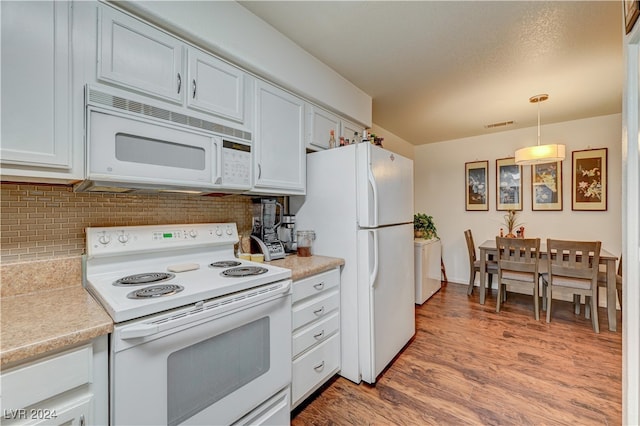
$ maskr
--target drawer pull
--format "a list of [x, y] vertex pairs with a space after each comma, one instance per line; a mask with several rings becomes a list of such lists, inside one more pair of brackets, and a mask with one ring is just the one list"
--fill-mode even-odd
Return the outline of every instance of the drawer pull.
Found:
[[321, 282], [313, 285], [314, 288], [319, 291], [323, 289], [325, 285], [325, 283], [323, 282]]
[[325, 332], [324, 329], [319, 333], [314, 335], [314, 338], [318, 340], [319, 340], [323, 337], [324, 337]]
[[320, 316], [324, 314], [325, 308], [323, 305], [320, 309], [313, 311], [315, 315]]
[[315, 370], [319, 372], [320, 371], [324, 369], [325, 363], [323, 360], [319, 365], [313, 367], [314, 369]]

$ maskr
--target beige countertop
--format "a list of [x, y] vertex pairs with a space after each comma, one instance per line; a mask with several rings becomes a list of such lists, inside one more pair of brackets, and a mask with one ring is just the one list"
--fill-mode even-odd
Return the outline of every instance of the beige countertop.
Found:
[[[79, 259], [64, 259], [63, 261], [39, 262], [32, 264], [6, 265], [2, 267], [3, 282], [2, 296], [0, 300], [0, 366], [9, 367], [20, 362], [87, 341], [113, 331], [113, 323], [111, 318], [95, 299], [79, 284], [66, 286], [58, 280], [44, 284], [54, 270], [59, 276], [61, 270], [66, 272], [64, 276], [72, 282], [81, 281]], [[271, 264], [292, 270], [292, 277], [294, 281], [344, 265], [344, 259], [322, 256], [300, 257], [292, 255], [283, 259], [272, 261]]]
[[330, 270], [345, 264], [344, 259], [338, 258], [314, 255], [309, 257], [299, 257], [296, 255], [290, 255], [283, 259], [276, 260], [269, 262], [270, 264], [292, 270], [292, 280], [296, 281], [306, 277]]
[[82, 286], [75, 285], [70, 287], [47, 290], [0, 298], [0, 314], [0, 364], [3, 368], [8, 365], [90, 340], [113, 331], [112, 319]]

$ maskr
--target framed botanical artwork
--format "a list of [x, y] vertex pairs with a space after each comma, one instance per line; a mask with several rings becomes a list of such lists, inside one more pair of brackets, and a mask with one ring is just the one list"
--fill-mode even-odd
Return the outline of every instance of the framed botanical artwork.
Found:
[[522, 167], [515, 164], [515, 157], [496, 159], [496, 210], [500, 211], [515, 210], [522, 210]]
[[466, 209], [468, 211], [488, 211], [488, 161], [477, 161], [475, 162], [469, 162], [465, 163], [465, 183], [466, 187], [465, 191]]
[[531, 165], [531, 173], [532, 177], [531, 186], [532, 210], [537, 211], [561, 211], [563, 208], [562, 175], [562, 161], [548, 163]]
[[601, 211], [607, 211], [607, 148], [577, 151], [572, 151], [572, 210]]
[[640, 1], [636, 0], [623, 0], [625, 25], [627, 35], [632, 29], [640, 14]]

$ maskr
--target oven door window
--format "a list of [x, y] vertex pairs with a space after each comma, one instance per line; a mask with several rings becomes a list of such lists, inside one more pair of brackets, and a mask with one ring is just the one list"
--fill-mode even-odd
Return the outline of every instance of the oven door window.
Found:
[[269, 317], [265, 317], [175, 352], [167, 358], [167, 416], [169, 425], [177, 425], [269, 371], [270, 365], [270, 335]]

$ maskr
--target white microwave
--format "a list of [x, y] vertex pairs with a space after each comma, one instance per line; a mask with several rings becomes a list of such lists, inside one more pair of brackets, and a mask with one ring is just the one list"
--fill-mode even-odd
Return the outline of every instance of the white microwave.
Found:
[[[126, 102], [111, 102], [108, 108], [87, 101], [86, 111], [86, 180], [75, 186], [76, 191], [107, 192], [143, 192], [172, 191], [192, 193], [241, 192], [251, 189], [251, 145], [241, 138], [223, 135], [188, 126], [192, 122], [201, 126], [204, 121], [155, 107], [117, 98]], [[185, 126], [171, 122], [171, 118], [185, 121]], [[134, 108], [142, 113], [132, 113], [121, 106], [125, 105], [129, 109]], [[88, 94], [100, 93], [88, 87]], [[106, 95], [109, 100], [115, 97]], [[144, 116], [145, 111], [151, 118]]]

